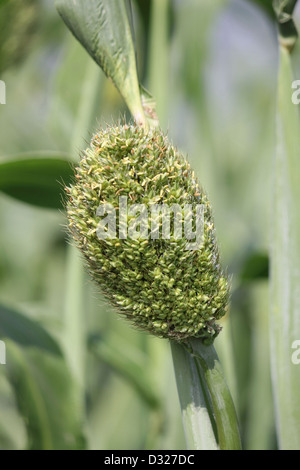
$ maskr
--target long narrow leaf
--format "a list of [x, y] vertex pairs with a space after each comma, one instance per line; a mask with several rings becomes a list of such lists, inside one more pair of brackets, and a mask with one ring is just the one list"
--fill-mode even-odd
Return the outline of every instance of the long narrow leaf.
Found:
[[274, 176], [274, 197], [272, 245], [271, 260], [271, 316], [270, 320], [271, 334], [271, 354], [273, 389], [275, 402], [279, 444], [281, 449], [300, 449], [300, 408], [299, 404], [300, 374], [299, 365], [292, 363], [293, 343], [300, 338], [300, 221], [299, 213], [300, 203], [300, 187], [299, 183], [300, 167], [300, 126], [298, 110], [291, 100], [292, 84], [293, 80], [290, 55], [286, 48], [281, 48], [280, 55], [279, 89], [277, 123], [278, 133], [278, 140]]
[[92, 337], [90, 343], [90, 349], [93, 354], [102, 361], [109, 365], [109, 366], [128, 381], [139, 394], [146, 404], [152, 408], [157, 409], [161, 405], [159, 396], [149, 378], [145, 369], [145, 363], [137, 359], [138, 355], [133, 350], [131, 355], [123, 348], [116, 343], [103, 338]]
[[141, 124], [146, 125], [145, 119], [140, 97], [136, 66], [135, 53], [125, 2], [122, 0], [88, 0], [90, 1], [78, 0], [71, 1], [65, 0], [55, 0], [56, 8], [66, 24], [77, 39], [101, 68], [104, 72], [113, 82], [120, 92], [136, 121]]
[[25, 350], [11, 342], [7, 343], [7, 364], [6, 369], [11, 383], [14, 389], [19, 410], [24, 419], [28, 434], [28, 450], [76, 450], [85, 448], [85, 441], [82, 434], [83, 424], [81, 420], [79, 401], [80, 397], [79, 391], [63, 359], [45, 353], [38, 349], [33, 348]]
[[59, 209], [63, 208], [63, 200], [62, 196], [64, 184], [69, 184], [73, 175], [73, 170], [69, 159], [66, 155], [53, 152], [44, 152], [36, 154], [34, 153], [30, 155], [27, 154], [4, 160], [0, 160], [0, 191], [10, 196], [19, 200], [39, 207], [46, 208]]
[[61, 350], [58, 344], [52, 336], [40, 325], [35, 321], [20, 313], [12, 309], [2, 305], [0, 305], [0, 339], [10, 339], [21, 346], [32, 347], [36, 347], [55, 355], [61, 355]]

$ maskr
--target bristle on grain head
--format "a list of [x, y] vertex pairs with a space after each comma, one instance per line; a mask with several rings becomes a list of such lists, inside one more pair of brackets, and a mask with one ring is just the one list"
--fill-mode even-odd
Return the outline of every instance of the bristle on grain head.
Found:
[[221, 268], [211, 209], [209, 202], [184, 156], [173, 147], [161, 130], [155, 129], [148, 131], [134, 125], [121, 125], [100, 130], [93, 138], [89, 147], [85, 152], [76, 171], [75, 183], [67, 190], [67, 212], [70, 231], [76, 244], [85, 257], [90, 273], [110, 302], [136, 326], [157, 336], [182, 341], [190, 337], [202, 338], [206, 342], [213, 341], [221, 329], [217, 322], [226, 312], [229, 296], [229, 281]]

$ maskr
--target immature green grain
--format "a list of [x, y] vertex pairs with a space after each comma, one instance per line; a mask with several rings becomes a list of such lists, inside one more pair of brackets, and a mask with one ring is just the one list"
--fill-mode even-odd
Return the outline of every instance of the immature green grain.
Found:
[[[157, 336], [181, 341], [189, 337], [199, 337], [211, 342], [221, 329], [217, 322], [226, 312], [229, 294], [229, 282], [221, 268], [211, 209], [208, 199], [199, 185], [189, 164], [182, 154], [172, 146], [165, 135], [158, 129], [147, 131], [139, 127], [124, 125], [99, 131], [93, 138], [89, 148], [85, 151], [76, 172], [76, 182], [67, 190], [68, 196], [67, 212], [71, 234], [84, 256], [92, 276], [113, 305], [136, 326]], [[202, 204], [204, 209], [203, 241], [199, 249], [186, 249], [188, 241], [184, 236], [179, 239], [171, 232], [170, 239], [145, 237], [127, 238], [118, 236], [125, 229], [119, 220], [119, 196], [126, 196], [129, 204], [144, 204], [150, 209], [154, 204], [179, 205], [189, 204], [193, 207]], [[117, 217], [117, 238], [99, 239], [97, 228], [101, 218], [97, 214], [98, 207], [106, 203], [115, 207]]]

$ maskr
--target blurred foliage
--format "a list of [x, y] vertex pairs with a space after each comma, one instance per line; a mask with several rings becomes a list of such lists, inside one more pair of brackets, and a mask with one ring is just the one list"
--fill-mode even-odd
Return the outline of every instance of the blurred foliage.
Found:
[[258, 5], [262, 8], [272, 17], [274, 17], [274, 12], [272, 4], [272, 0], [247, 0], [245, 1], [250, 1], [257, 4]]
[[23, 61], [26, 56], [30, 51], [30, 47], [38, 26], [40, 17], [40, 0], [26, 0], [26, 3], [22, 0], [2, 0], [0, 4], [0, 74], [6, 69]]
[[63, 185], [68, 185], [74, 177], [74, 172], [70, 162], [63, 155], [55, 153], [42, 153], [38, 155], [25, 155], [9, 159], [8, 161], [0, 161], [0, 190], [6, 194], [27, 203], [47, 208], [64, 209], [63, 197], [62, 193], [63, 189]]
[[[26, 1], [9, 0], [0, 3], [0, 73], [7, 86], [7, 104], [0, 107], [0, 183], [2, 179], [1, 162], [16, 162], [15, 156], [26, 153], [35, 163], [34, 190], [21, 159], [17, 183], [24, 182], [18, 201], [9, 196], [9, 191], [0, 194], [0, 338], [7, 343], [7, 365], [0, 367], [0, 449], [46, 448], [133, 449], [184, 449], [185, 445], [177, 393], [168, 343], [133, 330], [110, 309], [84, 272], [79, 284], [70, 285], [70, 273], [76, 278], [76, 267], [70, 266], [64, 212], [40, 208], [43, 197], [47, 194], [56, 208], [59, 196], [52, 184], [67, 179], [66, 158], [76, 162], [86, 140], [97, 127], [128, 113], [118, 93], [100, 71], [94, 74], [92, 61], [67, 30], [56, 11], [52, 0]], [[136, 49], [143, 84], [148, 88], [149, 70], [167, 92], [160, 105], [166, 120], [163, 125], [176, 145], [185, 151], [212, 203], [223, 262], [232, 277], [233, 288], [230, 314], [224, 321], [224, 331], [215, 342], [238, 408], [244, 448], [275, 449], [276, 443], [269, 370], [268, 319], [268, 258], [271, 161], [274, 150], [274, 125], [277, 64], [276, 25], [250, 0], [211, 1], [171, 0], [169, 11], [170, 34], [162, 47], [150, 40], [156, 29], [151, 22], [152, 2], [133, 2], [133, 11]], [[81, 313], [84, 378], [79, 384], [72, 369], [71, 327], [66, 328], [66, 307], [71, 297]], [[61, 168], [41, 170], [39, 155], [61, 154]], [[165, 70], [155, 69], [158, 55], [163, 58]], [[295, 49], [295, 69], [299, 67], [300, 51]], [[270, 11], [270, 2], [258, 2]], [[82, 119], [90, 113], [91, 119]]]
[[13, 385], [19, 410], [24, 419], [28, 435], [28, 450], [35, 450], [45, 449], [52, 450], [76, 450], [85, 448], [85, 440], [83, 436], [83, 424], [80, 412], [80, 394], [64, 360], [46, 353], [38, 349], [23, 350], [19, 348], [14, 344], [7, 342], [9, 359], [8, 364], [8, 377]]
[[261, 279], [268, 278], [269, 274], [269, 258], [267, 254], [263, 253], [251, 253], [245, 260], [243, 264], [242, 271], [240, 274], [240, 279], [245, 282]]
[[4, 306], [0, 306], [0, 336], [12, 340], [16, 343], [22, 346], [33, 346], [51, 353], [55, 355], [61, 355], [62, 354], [59, 346], [47, 331], [40, 325], [23, 314], [13, 310]]

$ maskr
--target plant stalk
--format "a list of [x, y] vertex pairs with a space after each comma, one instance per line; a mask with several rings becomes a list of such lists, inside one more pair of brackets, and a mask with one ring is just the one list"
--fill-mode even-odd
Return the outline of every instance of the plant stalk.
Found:
[[[64, 315], [65, 333], [65, 350], [72, 372], [78, 383], [83, 388], [84, 382], [85, 333], [83, 314], [85, 308], [84, 301], [85, 294], [84, 283], [84, 269], [82, 260], [75, 246], [69, 245], [67, 253]], [[70, 148], [74, 161], [78, 160], [79, 152], [82, 146], [82, 140], [87, 133], [94, 113], [95, 98], [99, 89], [99, 83], [101, 79], [101, 75], [99, 69], [95, 63], [88, 59], [88, 61], [86, 77], [82, 88], [81, 97], [78, 108], [78, 113], [74, 125], [74, 132], [71, 139]]]
[[163, 127], [167, 126], [167, 112], [168, 90], [168, 62], [170, 51], [168, 33], [169, 12], [170, 4], [170, 0], [153, 0], [151, 6], [151, 29], [149, 49], [148, 76], [148, 86], [156, 100], [157, 105], [156, 110], [161, 126]]
[[182, 409], [183, 420], [188, 448], [195, 450], [241, 450], [241, 445], [237, 417], [233, 401], [226, 383], [221, 365], [213, 345], [204, 345], [201, 340], [193, 339], [185, 346], [180, 344], [172, 343], [173, 360], [179, 397]]
[[182, 344], [172, 341], [171, 348], [178, 392], [182, 415], [184, 430], [188, 450], [219, 450], [216, 438], [216, 427], [207, 402], [208, 392], [203, 381], [203, 377], [201, 377], [194, 357]]
[[272, 378], [279, 447], [283, 450], [294, 450], [300, 448], [300, 409], [299, 404], [300, 374], [299, 365], [295, 364], [292, 359], [294, 342], [300, 340], [300, 297], [299, 293], [300, 279], [300, 220], [299, 216], [300, 198], [300, 187], [299, 183], [300, 167], [300, 124], [297, 106], [293, 104], [291, 99], [293, 78], [290, 51], [281, 45], [278, 90], [277, 129], [277, 148], [274, 169], [272, 224], [271, 244], [270, 331]]

